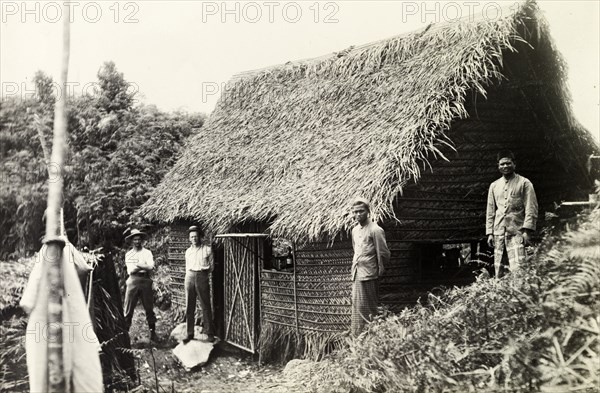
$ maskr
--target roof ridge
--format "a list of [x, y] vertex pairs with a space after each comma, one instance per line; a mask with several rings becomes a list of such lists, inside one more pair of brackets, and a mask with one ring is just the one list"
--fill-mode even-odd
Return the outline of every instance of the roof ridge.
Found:
[[[262, 72], [280, 68], [289, 65], [299, 65], [304, 64], [317, 63], [339, 55], [345, 51], [345, 55], [350, 53], [378, 45], [382, 43], [397, 39], [410, 37], [415, 35], [435, 32], [451, 26], [466, 22], [473, 23], [486, 19], [482, 12], [479, 16], [470, 14], [454, 20], [446, 20], [436, 23], [430, 23], [423, 27], [375, 41], [370, 42], [359, 45], [352, 45], [342, 50], [315, 57], [306, 58], [287, 61], [287, 62], [269, 66], [240, 72], [233, 75], [230, 81], [234, 81], [259, 74]], [[500, 16], [505, 14], [505, 10], [510, 12], [506, 14], [514, 16], [528, 5], [535, 4], [535, 0], [519, 0], [512, 2], [507, 2], [500, 7]], [[518, 10], [513, 8], [518, 4], [519, 6]], [[503, 18], [502, 16], [494, 20], [499, 20]]]

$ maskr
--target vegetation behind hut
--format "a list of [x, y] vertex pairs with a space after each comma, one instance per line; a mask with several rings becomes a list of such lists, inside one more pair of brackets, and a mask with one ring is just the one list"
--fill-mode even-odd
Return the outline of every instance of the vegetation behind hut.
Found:
[[[68, 156], [64, 168], [49, 168], [58, 171], [50, 176], [63, 176], [65, 180], [65, 224], [70, 241], [79, 246], [88, 245], [91, 249], [100, 246], [122, 244], [122, 232], [128, 226], [137, 223], [131, 221], [133, 211], [144, 202], [166, 172], [174, 163], [185, 140], [203, 126], [204, 114], [165, 113], [152, 106], [136, 105], [136, 97], [129, 84], [111, 61], [99, 69], [97, 88], [85, 95], [68, 97], [69, 144]], [[53, 112], [57, 91], [51, 78], [39, 71], [34, 78], [36, 89], [35, 96], [6, 98], [0, 102], [0, 230], [4, 235], [0, 240], [0, 256], [15, 255], [37, 251], [41, 245], [48, 176], [44, 159], [43, 149], [49, 150], [52, 140]]]

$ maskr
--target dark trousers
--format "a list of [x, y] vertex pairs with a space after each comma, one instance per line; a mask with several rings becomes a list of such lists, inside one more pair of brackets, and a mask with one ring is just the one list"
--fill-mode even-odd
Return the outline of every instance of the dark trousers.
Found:
[[202, 318], [203, 333], [210, 335], [214, 335], [215, 330], [213, 321], [210, 297], [209, 275], [208, 271], [193, 271], [187, 270], [185, 278], [186, 306], [186, 316], [187, 332], [188, 336], [193, 336], [194, 332], [196, 300], [199, 300], [203, 315]]
[[126, 282], [126, 289], [124, 307], [126, 325], [128, 330], [131, 325], [135, 308], [140, 298], [145, 311], [147, 322], [152, 330], [156, 321], [156, 316], [153, 310], [153, 303], [152, 280], [147, 276], [130, 275]]

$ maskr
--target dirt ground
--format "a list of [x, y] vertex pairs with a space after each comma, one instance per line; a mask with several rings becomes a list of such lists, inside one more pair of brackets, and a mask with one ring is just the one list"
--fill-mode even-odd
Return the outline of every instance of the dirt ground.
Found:
[[196, 393], [235, 393], [239, 392], [296, 393], [309, 392], [306, 388], [287, 381], [283, 373], [284, 365], [263, 365], [259, 366], [257, 358], [226, 343], [220, 341], [214, 348], [206, 365], [190, 371], [185, 371], [171, 351], [178, 343], [168, 337], [176, 324], [170, 312], [157, 310], [157, 332], [160, 342], [151, 344], [143, 308], [138, 307], [135, 312], [132, 326], [130, 332], [132, 347], [136, 353], [136, 364], [138, 368], [141, 382], [141, 386], [133, 391], [138, 392], [148, 391], [155, 393], [158, 379], [159, 392]]

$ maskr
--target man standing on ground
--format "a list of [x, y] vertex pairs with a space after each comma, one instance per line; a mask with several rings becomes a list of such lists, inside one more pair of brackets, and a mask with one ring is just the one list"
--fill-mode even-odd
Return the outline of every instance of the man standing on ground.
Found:
[[131, 327], [134, 311], [140, 297], [144, 308], [151, 335], [151, 341], [158, 341], [155, 328], [156, 316], [153, 310], [153, 303], [152, 280], [149, 275], [154, 268], [154, 262], [152, 252], [142, 246], [142, 242], [146, 234], [134, 228], [125, 240], [131, 239], [133, 248], [126, 253], [125, 260], [127, 271], [129, 276], [126, 282], [125, 307], [125, 317], [127, 329]]
[[183, 340], [185, 344], [194, 338], [195, 313], [197, 297], [199, 300], [203, 315], [202, 318], [203, 334], [206, 334], [206, 341], [210, 342], [214, 342], [214, 327], [210, 297], [210, 274], [214, 268], [214, 260], [212, 250], [210, 245], [201, 244], [202, 232], [197, 226], [191, 226], [188, 231], [191, 245], [186, 251], [185, 257], [186, 265], [185, 285], [186, 299], [186, 313], [187, 337]]
[[358, 336], [366, 323], [371, 321], [373, 317], [377, 313], [378, 299], [378, 278], [382, 276], [386, 265], [390, 259], [390, 252], [387, 246], [384, 230], [370, 219], [370, 204], [366, 200], [356, 199], [352, 206], [352, 213], [358, 224], [352, 231], [352, 239], [354, 254], [351, 272], [352, 282], [352, 306], [351, 331], [354, 336]]
[[535, 231], [538, 214], [538, 205], [533, 185], [528, 179], [515, 173], [516, 163], [513, 153], [509, 151], [502, 151], [497, 155], [498, 169], [503, 176], [490, 185], [488, 196], [486, 218], [486, 231], [488, 245], [494, 249], [494, 263], [496, 277], [501, 277], [506, 274], [506, 264], [513, 273], [525, 261], [525, 246], [529, 244], [531, 234]]

